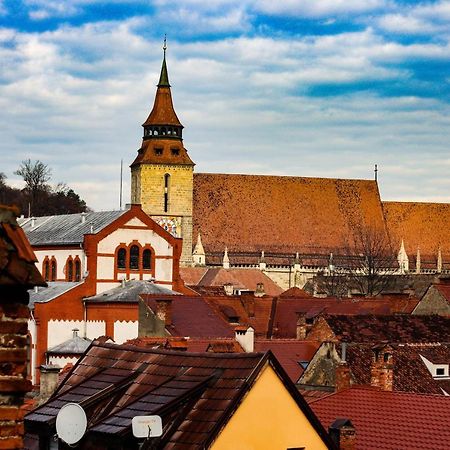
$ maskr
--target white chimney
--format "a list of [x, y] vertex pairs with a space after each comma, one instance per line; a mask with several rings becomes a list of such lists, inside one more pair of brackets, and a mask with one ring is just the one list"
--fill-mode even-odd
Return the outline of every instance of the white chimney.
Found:
[[250, 325], [248, 328], [242, 327], [235, 327], [235, 340], [239, 343], [246, 353], [254, 352], [254, 330]]
[[84, 212], [82, 212], [81, 215], [81, 223], [85, 223], [86, 221], [86, 215], [88, 215]]

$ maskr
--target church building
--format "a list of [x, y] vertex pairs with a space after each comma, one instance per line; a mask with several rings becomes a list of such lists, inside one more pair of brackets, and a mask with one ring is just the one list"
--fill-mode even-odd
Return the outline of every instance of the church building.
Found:
[[166, 46], [153, 108], [143, 125], [144, 130], [142, 144], [131, 166], [131, 204], [141, 204], [142, 209], [170, 233], [183, 239], [181, 263], [184, 267], [197, 266], [248, 267], [261, 269], [282, 287], [301, 286], [316, 273], [329, 271], [338, 260], [355, 251], [355, 241], [361, 238], [362, 233], [376, 233], [377, 238], [390, 244], [398, 256], [393, 261], [397, 274], [450, 273], [450, 204], [383, 202], [380, 197], [377, 180], [369, 180], [200, 173], [194, 173], [194, 164], [183, 144], [183, 126], [178, 118], [173, 105], [166, 61]]

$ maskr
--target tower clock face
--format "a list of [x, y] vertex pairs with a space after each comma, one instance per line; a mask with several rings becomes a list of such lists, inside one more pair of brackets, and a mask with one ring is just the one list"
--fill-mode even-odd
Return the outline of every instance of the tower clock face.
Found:
[[156, 219], [156, 222], [163, 228], [170, 233], [175, 237], [180, 237], [181, 235], [181, 223], [179, 219], [175, 217], [162, 217], [164, 218], [160, 218]]

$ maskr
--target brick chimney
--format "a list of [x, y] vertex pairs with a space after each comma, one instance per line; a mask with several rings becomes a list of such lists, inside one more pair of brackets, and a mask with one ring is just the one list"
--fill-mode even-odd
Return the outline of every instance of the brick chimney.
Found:
[[389, 346], [376, 346], [372, 348], [373, 353], [371, 369], [371, 384], [372, 386], [381, 388], [382, 390], [391, 391], [393, 390], [393, 361], [392, 348]]
[[164, 322], [166, 326], [168, 326], [172, 325], [172, 300], [170, 299], [160, 299], [156, 300], [156, 314], [157, 318]]
[[28, 378], [28, 357], [30, 349], [27, 322], [30, 314], [28, 306], [29, 298], [28, 290], [36, 286], [47, 286], [35, 265], [37, 260], [27, 239], [16, 221], [18, 213], [15, 208], [0, 206], [0, 448], [18, 449], [23, 447], [23, 435], [24, 431], [22, 407], [25, 393], [31, 390], [31, 383]]
[[262, 283], [257, 283], [256, 288], [254, 295], [256, 297], [263, 297], [265, 294], [264, 284]]
[[241, 296], [241, 302], [243, 305], [249, 317], [254, 317], [255, 315], [255, 295], [252, 293], [242, 293]]
[[337, 363], [335, 370], [335, 388], [336, 392], [349, 388], [352, 385], [350, 369], [346, 360], [347, 343], [341, 343], [341, 361]]
[[61, 369], [60, 367], [52, 364], [40, 365], [40, 396], [39, 403], [42, 404], [46, 402], [54, 392], [58, 385], [59, 378], [59, 374]]
[[296, 339], [298, 340], [302, 340], [306, 339], [307, 332], [308, 330], [306, 322], [306, 315], [305, 313], [297, 312], [296, 315], [297, 315], [296, 330]]
[[356, 450], [356, 432], [355, 428], [349, 419], [345, 418], [338, 418], [330, 425], [329, 430], [329, 434], [332, 440], [335, 444], [338, 449], [343, 450]]
[[227, 296], [229, 296], [233, 295], [234, 289], [234, 287], [232, 283], [227, 283], [223, 285], [224, 291]]

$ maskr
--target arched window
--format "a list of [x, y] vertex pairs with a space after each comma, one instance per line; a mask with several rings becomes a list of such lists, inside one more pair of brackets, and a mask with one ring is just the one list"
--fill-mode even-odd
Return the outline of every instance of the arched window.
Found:
[[56, 281], [57, 277], [57, 266], [56, 259], [53, 257], [51, 261], [51, 268], [50, 281]]
[[69, 282], [73, 281], [73, 267], [73, 261], [71, 257], [67, 260], [66, 267], [66, 277]]
[[75, 259], [75, 281], [80, 281], [81, 279], [81, 263], [79, 259]]
[[124, 248], [120, 248], [117, 253], [117, 268], [120, 269], [125, 269], [126, 267], [126, 249]]
[[169, 196], [170, 175], [171, 174], [166, 173], [164, 176], [164, 212], [168, 212]]
[[150, 270], [151, 268], [151, 264], [152, 254], [150, 249], [144, 249], [142, 258], [143, 260], [143, 269], [146, 270]]
[[130, 269], [134, 270], [138, 270], [139, 268], [139, 247], [136, 245], [132, 245], [130, 248]]
[[45, 281], [49, 281], [50, 275], [50, 270], [48, 257], [47, 256], [44, 260], [43, 265], [43, 276]]

